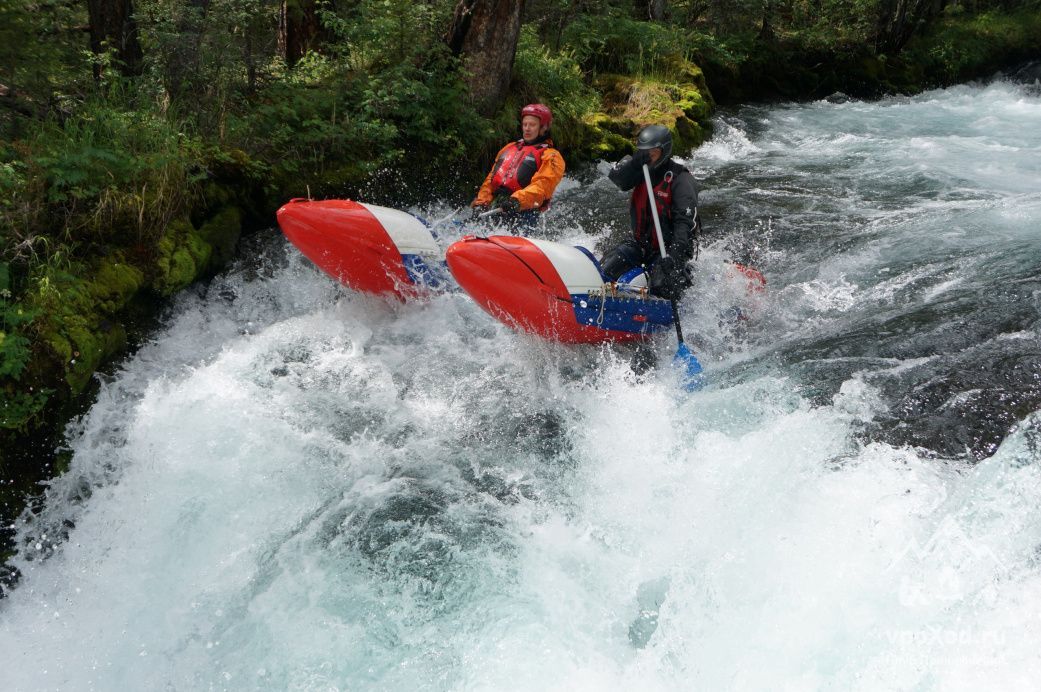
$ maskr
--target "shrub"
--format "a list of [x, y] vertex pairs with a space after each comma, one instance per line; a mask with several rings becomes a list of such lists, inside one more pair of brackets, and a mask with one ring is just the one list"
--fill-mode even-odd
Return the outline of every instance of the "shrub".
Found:
[[555, 52], [542, 45], [531, 27], [525, 27], [522, 31], [515, 59], [513, 76], [514, 82], [512, 91], [520, 100], [553, 102], [554, 112], [569, 118], [577, 118], [594, 111], [599, 107], [600, 96], [589, 85], [577, 60], [571, 52]]
[[604, 17], [582, 16], [566, 28], [563, 35], [564, 46], [571, 51], [583, 68], [596, 72], [618, 72], [641, 76], [659, 74], [667, 69], [668, 56], [687, 55], [687, 45], [684, 34], [679, 28], [672, 25], [635, 20], [625, 17]]

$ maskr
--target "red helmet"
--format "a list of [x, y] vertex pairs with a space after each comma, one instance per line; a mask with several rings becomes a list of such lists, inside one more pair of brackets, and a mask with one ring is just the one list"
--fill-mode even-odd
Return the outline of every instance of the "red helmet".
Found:
[[548, 107], [539, 103], [527, 105], [520, 110], [520, 118], [522, 119], [526, 116], [533, 116], [539, 119], [542, 127], [547, 128], [552, 124], [552, 113]]

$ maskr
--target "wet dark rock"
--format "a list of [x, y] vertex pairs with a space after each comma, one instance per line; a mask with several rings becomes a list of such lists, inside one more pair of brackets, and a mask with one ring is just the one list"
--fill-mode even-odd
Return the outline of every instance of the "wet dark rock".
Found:
[[1041, 61], [1031, 61], [1013, 70], [1009, 75], [1011, 81], [1027, 84], [1033, 84], [1041, 82]]
[[1041, 353], [1011, 355], [991, 361], [977, 360], [962, 367], [953, 367], [897, 397], [889, 413], [876, 422], [881, 439], [893, 444], [928, 448], [944, 456], [953, 457], [965, 456], [978, 461], [993, 455], [1001, 443], [1020, 421], [1034, 411], [1041, 409]]

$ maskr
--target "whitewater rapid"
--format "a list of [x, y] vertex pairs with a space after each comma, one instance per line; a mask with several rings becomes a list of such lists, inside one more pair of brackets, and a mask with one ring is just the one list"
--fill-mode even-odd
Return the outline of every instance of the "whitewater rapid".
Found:
[[[627, 349], [562, 347], [517, 334], [490, 319], [462, 294], [445, 294], [425, 304], [392, 305], [336, 287], [274, 233], [254, 239], [235, 268], [175, 303], [158, 334], [103, 383], [96, 405], [70, 430], [71, 470], [50, 485], [42, 512], [19, 522], [21, 584], [0, 605], [0, 688], [5, 690], [238, 689], [518, 690], [1036, 689], [1041, 678], [1041, 214], [1041, 97], [1035, 87], [998, 82], [887, 100], [745, 108], [718, 117], [715, 137], [688, 160], [703, 186], [702, 209], [709, 231], [682, 314], [712, 384], [688, 396], [668, 368], [634, 372]], [[625, 198], [595, 176], [561, 190], [553, 237], [594, 245], [625, 224]], [[723, 260], [736, 253], [761, 264], [770, 287], [740, 330], [718, 315], [732, 300]], [[674, 346], [670, 335], [653, 346], [665, 362]]]

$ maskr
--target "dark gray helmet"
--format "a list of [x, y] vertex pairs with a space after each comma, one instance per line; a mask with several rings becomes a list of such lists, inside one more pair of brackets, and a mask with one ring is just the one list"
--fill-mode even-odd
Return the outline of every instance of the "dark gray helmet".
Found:
[[655, 167], [661, 165], [671, 157], [672, 151], [672, 135], [668, 128], [662, 125], [650, 125], [643, 128], [639, 133], [637, 137], [637, 150], [647, 150], [658, 148], [662, 149], [663, 155], [655, 165]]

